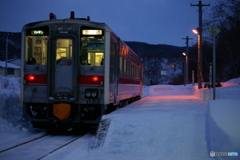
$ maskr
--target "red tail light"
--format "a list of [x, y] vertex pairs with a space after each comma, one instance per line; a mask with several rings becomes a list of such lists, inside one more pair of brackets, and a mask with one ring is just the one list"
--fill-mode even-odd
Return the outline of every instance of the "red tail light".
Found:
[[47, 76], [45, 75], [30, 75], [32, 74], [28, 75], [29, 74], [25, 75], [24, 76], [24, 80], [26, 80], [26, 83], [29, 84], [47, 84]]
[[78, 80], [78, 84], [81, 85], [103, 85], [104, 80], [104, 76], [99, 75], [99, 76], [86, 75], [82, 75], [80, 76], [79, 76]]
[[97, 76], [93, 76], [92, 79], [93, 82], [98, 82], [99, 81], [99, 77]]
[[35, 76], [33, 75], [29, 75], [28, 78], [28, 80], [32, 81], [35, 80]]

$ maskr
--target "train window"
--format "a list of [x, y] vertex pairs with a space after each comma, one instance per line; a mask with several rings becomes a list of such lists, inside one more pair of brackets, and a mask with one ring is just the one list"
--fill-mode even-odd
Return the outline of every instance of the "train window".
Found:
[[47, 63], [47, 43], [49, 36], [26, 36], [26, 51], [25, 58], [26, 64], [31, 65], [36, 65], [34, 64], [41, 65], [46, 65]]
[[123, 57], [120, 56], [119, 63], [119, 69], [121, 73], [123, 70]]
[[82, 65], [99, 66], [103, 65], [104, 59], [104, 36], [97, 36], [99, 35], [92, 36], [82, 35], [81, 39], [80, 64]]
[[123, 65], [124, 69], [124, 73], [127, 73], [127, 62], [125, 58], [124, 60], [124, 67]]
[[72, 40], [70, 39], [58, 39], [56, 42], [56, 64], [58, 65], [67, 66], [72, 64], [72, 60], [71, 62], [72, 56]]
[[25, 45], [25, 60], [26, 64], [31, 65], [46, 65], [47, 63], [47, 44], [49, 37], [49, 27], [47, 26], [40, 26], [42, 27], [31, 28], [26, 30]]
[[127, 61], [127, 74], [131, 75], [129, 74], [131, 74], [131, 70], [130, 63], [131, 62]]
[[89, 65], [94, 66], [101, 66], [103, 63], [103, 53], [99, 52], [89, 52], [88, 55], [88, 61], [87, 61]]
[[134, 64], [132, 66], [132, 74], [135, 78], [136, 76], [136, 68]]

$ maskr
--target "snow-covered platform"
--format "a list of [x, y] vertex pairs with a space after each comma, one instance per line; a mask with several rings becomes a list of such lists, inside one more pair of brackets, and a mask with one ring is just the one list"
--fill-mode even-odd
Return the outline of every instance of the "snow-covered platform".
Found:
[[[142, 99], [103, 117], [100, 129], [97, 136], [87, 135], [75, 142], [45, 157], [44, 159], [53, 159], [66, 160], [70, 159], [105, 160], [123, 160], [128, 159], [135, 160], [146, 160], [173, 159], [184, 160], [189, 159], [193, 160], [204, 159], [213, 159], [209, 155], [210, 151], [219, 152], [237, 152], [239, 157], [213, 157], [216, 159], [239, 159], [240, 151], [240, 124], [239, 126], [240, 118], [240, 77], [223, 83], [223, 87], [216, 88], [217, 100], [212, 100], [212, 89], [203, 89], [197, 90], [197, 86], [193, 87], [190, 85], [185, 86], [157, 85], [144, 88], [144, 95]], [[22, 137], [31, 136], [32, 134], [27, 132], [22, 125], [21, 117], [19, 101], [16, 97], [20, 89], [18, 84], [19, 80], [13, 79], [4, 79], [2, 76], [0, 83], [0, 98], [1, 102], [0, 107], [1, 113], [0, 123], [1, 139], [7, 138], [12, 142], [16, 143], [22, 138], [18, 138], [22, 132]], [[0, 145], [4, 145], [2, 143], [6, 141], [0, 141]], [[14, 125], [8, 125], [10, 121]], [[23, 131], [15, 131], [16, 129]]]
[[111, 121], [105, 140], [99, 139], [103, 141], [99, 148], [91, 150], [90, 152], [92, 159], [99, 157], [103, 157], [99, 159], [112, 159], [116, 160], [124, 159], [143, 160], [147, 159], [151, 160], [168, 159], [177, 159], [184, 160], [188, 159], [195, 160], [203, 159], [205, 160], [210, 159], [207, 148], [205, 124], [206, 124], [207, 102], [200, 100], [193, 96], [156, 96], [154, 97], [147, 97], [140, 100], [114, 112], [114, 113], [104, 116], [103, 120], [107, 119]]
[[209, 101], [208, 105], [207, 118], [207, 137], [209, 148], [211, 151], [218, 152], [234, 152], [238, 153], [239, 157], [217, 157], [217, 159], [221, 159], [222, 158], [232, 160], [239, 160], [240, 158], [240, 100], [226, 99], [216, 99], [218, 100], [213, 100]]

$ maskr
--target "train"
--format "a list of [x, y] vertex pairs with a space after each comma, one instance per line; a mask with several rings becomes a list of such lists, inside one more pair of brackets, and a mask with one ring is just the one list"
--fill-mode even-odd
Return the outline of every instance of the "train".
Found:
[[21, 87], [22, 87], [21, 98], [23, 106], [23, 115], [24, 119], [30, 121], [34, 128], [43, 128], [47, 129], [58, 128], [77, 128], [84, 125], [97, 126], [103, 115], [119, 108], [123, 107], [132, 102], [140, 99], [142, 95], [143, 81], [143, 63], [139, 56], [104, 23], [91, 21], [90, 18], [75, 18], [74, 12], [70, 12], [70, 18], [62, 19], [57, 19], [53, 13], [49, 13], [49, 20], [34, 22], [24, 25], [22, 29], [22, 71], [21, 76], [22, 80]]

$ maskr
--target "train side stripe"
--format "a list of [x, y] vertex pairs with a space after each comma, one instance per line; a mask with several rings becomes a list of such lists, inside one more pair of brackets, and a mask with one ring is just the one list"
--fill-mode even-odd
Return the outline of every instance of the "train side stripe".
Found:
[[141, 84], [141, 80], [139, 79], [131, 79], [123, 78], [119, 78], [119, 84]]

